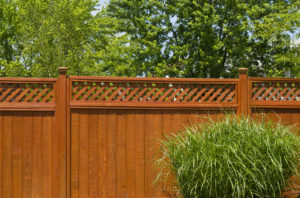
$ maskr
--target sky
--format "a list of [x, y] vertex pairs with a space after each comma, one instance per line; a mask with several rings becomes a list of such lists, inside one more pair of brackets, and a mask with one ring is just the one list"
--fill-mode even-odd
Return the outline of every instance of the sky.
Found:
[[104, 3], [108, 2], [110, 0], [99, 0], [99, 4], [104, 5]]

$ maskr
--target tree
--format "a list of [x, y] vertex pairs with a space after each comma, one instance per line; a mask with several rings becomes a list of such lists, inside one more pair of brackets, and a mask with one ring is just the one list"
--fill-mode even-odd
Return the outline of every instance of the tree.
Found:
[[[2, 76], [36, 76], [51, 77], [57, 75], [57, 68], [61, 66], [69, 66], [69, 74], [84, 75], [89, 75], [96, 63], [91, 56], [92, 52], [101, 44], [94, 41], [99, 37], [97, 21], [91, 12], [96, 10], [97, 0], [29, 0], [25, 1], [19, 0], [1, 0], [2, 15], [0, 21], [2, 31], [0, 35], [0, 56], [2, 71]], [[14, 72], [17, 70], [21, 72]]]
[[219, 1], [195, 0], [111, 0], [105, 11], [105, 15], [118, 21], [115, 36], [121, 35], [129, 39], [125, 47], [134, 49], [128, 55], [131, 61], [131, 67], [141, 66], [136, 75], [144, 75], [186, 77], [231, 77], [237, 75], [237, 67], [249, 67], [250, 75], [257, 76], [261, 75], [276, 76], [284, 75], [284, 71], [291, 70], [294, 76], [297, 72], [294, 53], [300, 47], [291, 45], [291, 33], [298, 30], [300, 22], [299, 1], [294, 0], [284, 1], [231, 0]]

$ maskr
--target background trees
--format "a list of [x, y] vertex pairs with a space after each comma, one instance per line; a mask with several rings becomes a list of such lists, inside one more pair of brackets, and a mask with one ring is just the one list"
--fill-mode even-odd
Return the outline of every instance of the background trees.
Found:
[[295, 34], [300, 29], [300, 21], [299, 2], [295, 0], [284, 1], [230, 0], [219, 1], [191, 0], [111, 0], [107, 6], [97, 13], [97, 0], [0, 0], [0, 63], [2, 76], [55, 76], [57, 67], [62, 66], [68, 66], [70, 75], [102, 75], [135, 76], [210, 77], [234, 77], [238, 67], [248, 67], [252, 76], [258, 75], [279, 76], [284, 75], [285, 71], [290, 71], [293, 76], [300, 75], [299, 46], [299, 35]]

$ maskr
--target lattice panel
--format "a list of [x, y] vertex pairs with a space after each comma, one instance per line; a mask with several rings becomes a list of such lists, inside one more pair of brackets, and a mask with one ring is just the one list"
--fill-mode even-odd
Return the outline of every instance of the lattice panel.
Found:
[[0, 83], [0, 102], [19, 103], [23, 102], [28, 103], [54, 103], [54, 85], [50, 83], [41, 84], [39, 83]]
[[169, 83], [133, 83], [101, 82], [73, 81], [72, 84], [72, 101], [88, 101], [111, 102], [154, 102], [191, 103], [232, 103], [236, 101], [235, 84], [191, 84]]
[[276, 82], [267, 82], [269, 83], [261, 82], [254, 82], [252, 85], [252, 100], [259, 101], [300, 101], [300, 83], [296, 83]]

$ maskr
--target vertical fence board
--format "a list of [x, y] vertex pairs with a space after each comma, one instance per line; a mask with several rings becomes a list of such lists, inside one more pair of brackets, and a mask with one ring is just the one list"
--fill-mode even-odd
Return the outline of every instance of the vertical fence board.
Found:
[[79, 197], [82, 198], [87, 198], [88, 196], [88, 186], [89, 184], [88, 179], [89, 174], [88, 173], [88, 166], [89, 168], [88, 161], [88, 145], [89, 141], [88, 136], [88, 110], [84, 110], [80, 116], [80, 138], [79, 145], [80, 143], [79, 156]]
[[89, 198], [97, 198], [98, 196], [98, 153], [97, 155], [98, 149], [98, 143], [97, 145], [98, 139], [98, 131], [97, 126], [98, 128], [98, 122], [97, 124], [98, 118], [95, 110], [89, 110], [88, 125], [88, 150], [89, 160], [88, 158], [89, 164], [88, 168], [89, 172]]
[[33, 125], [32, 112], [24, 112], [23, 115], [23, 177], [23, 198], [31, 198], [32, 196], [32, 129]]
[[126, 180], [127, 196], [130, 198], [135, 198], [136, 196], [136, 191], [135, 187], [136, 181], [136, 131], [136, 124], [135, 126], [136, 119], [135, 112], [134, 110], [130, 110], [127, 112], [126, 121], [126, 171]]
[[144, 197], [145, 195], [145, 185], [144, 187], [145, 179], [145, 160], [144, 139], [144, 129], [145, 131], [144, 124], [144, 120], [145, 122], [144, 116], [144, 112], [143, 110], [139, 110], [137, 111], [136, 112], [136, 160], [136, 197]]
[[32, 198], [38, 198], [42, 197], [42, 171], [41, 167], [42, 163], [41, 159], [42, 155], [41, 149], [42, 151], [42, 146], [41, 142], [42, 138], [42, 119], [41, 114], [40, 112], [33, 116], [33, 135], [32, 154]]
[[[157, 159], [161, 156], [159, 152], [161, 147], [161, 143], [160, 143], [162, 138], [163, 124], [162, 111], [157, 111], [154, 113], [153, 122], [153, 133], [154, 137], [153, 150], [154, 155], [153, 160]], [[162, 195], [162, 185], [164, 185], [160, 182], [156, 183], [155, 182], [154, 197], [161, 197]], [[154, 174], [155, 173], [157, 173], [158, 170], [154, 169]], [[155, 168], [156, 165], [154, 164], [155, 165], [154, 168]], [[155, 177], [156, 174], [154, 176]]]
[[117, 136], [116, 125], [116, 118], [117, 120], [116, 111], [114, 110], [109, 110], [108, 113], [108, 129], [107, 133], [108, 137], [107, 144], [107, 155], [108, 153], [107, 160], [107, 197], [109, 198], [113, 198], [117, 196], [117, 169], [116, 165], [117, 159], [116, 160], [117, 154], [116, 155], [117, 149], [117, 145], [116, 140]]
[[80, 127], [79, 112], [75, 110], [72, 111], [71, 122], [71, 197], [74, 198], [79, 198], [79, 152], [80, 148], [79, 146], [80, 138], [79, 140]]
[[42, 147], [41, 152], [42, 150], [42, 197], [45, 198], [51, 198], [52, 196], [52, 191], [51, 193], [52, 185], [51, 177], [52, 175], [52, 156], [52, 127], [52, 117], [50, 112], [43, 112], [42, 123], [42, 138], [41, 143], [42, 141]]
[[108, 118], [106, 110], [99, 110], [98, 119], [98, 126], [97, 130], [98, 134], [98, 185], [99, 197], [101, 198], [105, 198], [107, 195], [106, 191], [107, 187], [107, 139], [108, 129], [107, 122]]
[[12, 194], [12, 138], [13, 118], [10, 112], [4, 112], [3, 115], [4, 115], [3, 122], [3, 158], [2, 165], [3, 169], [2, 180], [2, 197], [5, 198], [11, 198]]
[[12, 174], [12, 197], [21, 197], [22, 195], [22, 181], [23, 183], [22, 176], [22, 123], [22, 112], [14, 112], [13, 115], [14, 119], [13, 120], [13, 155]]
[[3, 175], [2, 170], [3, 153], [3, 128], [2, 129], [3, 125], [3, 115], [2, 117], [3, 112], [0, 111], [0, 197], [2, 197], [2, 173]]
[[117, 129], [117, 135], [116, 139], [117, 147], [117, 174], [117, 197], [125, 197], [127, 196], [126, 191], [126, 145], [126, 124], [125, 113], [127, 113], [123, 110], [118, 110], [117, 113], [117, 121], [116, 125]]
[[145, 197], [153, 197], [153, 155], [154, 157], [153, 153], [154, 151], [153, 144], [154, 137], [153, 130], [153, 111], [147, 111], [145, 114], [145, 160]]

